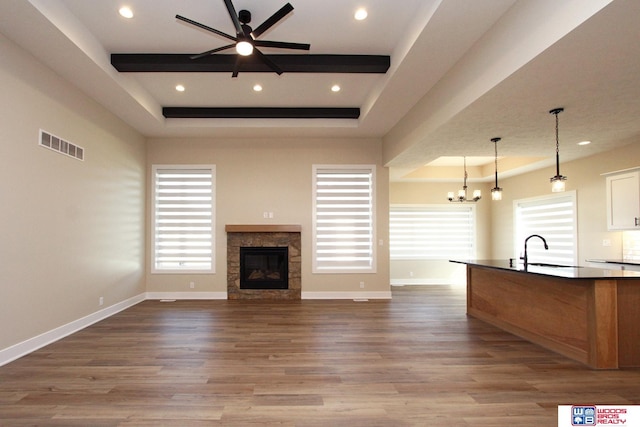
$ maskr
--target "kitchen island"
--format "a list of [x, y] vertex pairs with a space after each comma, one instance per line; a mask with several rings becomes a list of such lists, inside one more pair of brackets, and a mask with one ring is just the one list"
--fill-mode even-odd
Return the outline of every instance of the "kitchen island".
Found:
[[591, 265], [598, 264], [593, 267], [612, 269], [627, 270], [636, 271], [640, 271], [640, 262], [634, 260], [614, 259], [586, 259], [585, 261]]
[[466, 264], [467, 276], [467, 314], [596, 369], [615, 369], [625, 367], [640, 367], [640, 272], [583, 267], [560, 267], [528, 265], [526, 269], [521, 265], [512, 265], [509, 260], [452, 260], [451, 262]]

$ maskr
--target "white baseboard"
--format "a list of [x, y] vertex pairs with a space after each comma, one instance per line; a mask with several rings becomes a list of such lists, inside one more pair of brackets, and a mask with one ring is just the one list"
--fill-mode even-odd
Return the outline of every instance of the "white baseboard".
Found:
[[303, 299], [316, 299], [320, 300], [325, 299], [348, 299], [352, 300], [373, 299], [391, 299], [392, 297], [390, 291], [377, 292], [302, 292], [301, 297]]
[[56, 328], [7, 348], [0, 350], [0, 366], [7, 364], [21, 357], [37, 350], [74, 333], [139, 303], [145, 300], [145, 294], [141, 294], [121, 302], [105, 308], [84, 317], [71, 322], [67, 324]]
[[416, 285], [455, 285], [460, 284], [453, 279], [447, 278], [442, 279], [391, 279], [389, 283], [393, 286]]
[[227, 292], [146, 292], [146, 300], [227, 300]]

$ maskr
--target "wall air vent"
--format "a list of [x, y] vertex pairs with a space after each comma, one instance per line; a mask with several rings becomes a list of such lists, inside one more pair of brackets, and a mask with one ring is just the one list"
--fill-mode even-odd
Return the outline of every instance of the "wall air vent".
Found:
[[82, 161], [84, 160], [84, 148], [81, 147], [41, 130], [40, 131], [39, 145], [41, 146]]

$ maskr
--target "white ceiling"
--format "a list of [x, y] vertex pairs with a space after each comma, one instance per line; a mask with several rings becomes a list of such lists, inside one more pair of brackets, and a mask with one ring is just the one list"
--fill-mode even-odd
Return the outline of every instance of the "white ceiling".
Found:
[[[441, 157], [483, 157], [492, 162], [494, 136], [501, 136], [500, 157], [536, 157], [535, 168], [552, 164], [555, 151], [554, 118], [547, 112], [554, 107], [566, 107], [560, 117], [561, 157], [567, 161], [640, 140], [640, 1], [634, 0], [365, 0], [289, 0], [296, 10], [259, 38], [311, 44], [310, 54], [370, 54], [391, 56], [391, 67], [386, 74], [308, 74], [242, 73], [234, 80], [229, 73], [118, 73], [110, 64], [110, 53], [197, 53], [228, 44], [228, 40], [195, 28], [175, 19], [176, 13], [232, 35], [235, 30], [222, 0], [13, 0], [0, 2], [0, 32], [29, 52], [148, 137], [200, 136], [217, 137], [341, 137], [384, 138], [384, 160], [392, 169], [392, 179], [401, 180], [405, 174]], [[289, 119], [164, 119], [162, 106], [335, 107], [360, 107], [359, 120]], [[287, 0], [234, 0], [235, 9], [252, 11], [254, 27], [283, 6]], [[124, 3], [132, 7], [136, 17], [127, 21], [117, 13]], [[360, 22], [353, 19], [356, 8], [367, 7], [370, 17]], [[265, 88], [259, 94], [251, 89], [256, 82]], [[580, 148], [576, 142], [587, 139], [594, 143]], [[176, 83], [186, 86], [186, 92], [175, 92]], [[343, 89], [335, 94], [329, 88], [338, 83]], [[285, 53], [289, 51], [264, 49], [265, 53]]]

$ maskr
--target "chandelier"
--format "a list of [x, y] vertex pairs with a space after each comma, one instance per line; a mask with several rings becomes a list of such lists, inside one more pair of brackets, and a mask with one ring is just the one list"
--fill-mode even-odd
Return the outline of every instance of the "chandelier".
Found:
[[474, 190], [471, 200], [467, 198], [467, 178], [468, 176], [466, 168], [466, 157], [463, 157], [464, 167], [464, 174], [463, 185], [462, 189], [457, 192], [457, 198], [454, 192], [448, 192], [448, 200], [451, 202], [477, 202], [481, 197], [481, 190]]

